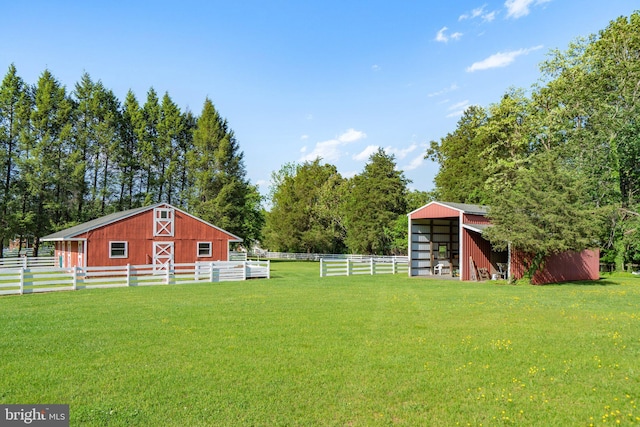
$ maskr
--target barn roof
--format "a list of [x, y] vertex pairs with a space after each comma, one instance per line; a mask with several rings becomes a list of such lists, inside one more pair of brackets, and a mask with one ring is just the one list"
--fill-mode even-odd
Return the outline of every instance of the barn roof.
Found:
[[73, 239], [79, 235], [102, 227], [113, 223], [162, 206], [170, 207], [207, 225], [225, 233], [232, 237], [232, 241], [241, 242], [243, 239], [228, 232], [207, 222], [169, 204], [165, 203], [158, 203], [153, 205], [141, 207], [114, 213], [59, 231], [43, 237], [39, 240], [46, 241], [51, 241], [68, 240]]

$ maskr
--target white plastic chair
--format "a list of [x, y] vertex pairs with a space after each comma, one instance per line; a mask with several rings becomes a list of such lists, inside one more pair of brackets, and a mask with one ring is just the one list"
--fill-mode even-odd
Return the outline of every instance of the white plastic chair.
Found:
[[439, 263], [434, 266], [434, 274], [441, 275], [442, 275], [442, 270], [445, 264]]

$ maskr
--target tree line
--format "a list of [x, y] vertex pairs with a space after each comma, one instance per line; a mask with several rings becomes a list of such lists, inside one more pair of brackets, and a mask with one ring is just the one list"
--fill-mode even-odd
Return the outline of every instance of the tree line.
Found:
[[640, 259], [640, 14], [617, 18], [598, 34], [575, 40], [566, 51], [554, 50], [541, 65], [541, 79], [528, 90], [513, 88], [488, 107], [472, 106], [465, 111], [455, 130], [431, 145], [425, 156], [440, 164], [433, 192], [408, 191], [409, 180], [396, 167], [394, 157], [380, 150], [372, 155], [361, 173], [350, 178], [341, 177], [335, 166], [320, 161], [286, 164], [272, 174], [268, 212], [262, 208], [259, 190], [247, 181], [243, 155], [232, 129], [207, 98], [199, 117], [178, 108], [167, 93], [161, 99], [151, 87], [142, 105], [130, 90], [122, 104], [109, 89], [84, 74], [70, 94], [46, 69], [34, 86], [26, 84], [11, 65], [0, 88], [0, 244], [15, 236], [33, 236], [36, 249], [40, 236], [108, 213], [164, 201], [174, 204], [249, 241], [277, 251], [387, 254], [404, 253], [407, 248], [407, 213], [432, 200], [488, 205], [493, 225], [484, 234], [498, 248], [510, 246], [531, 254], [530, 271], [534, 271], [548, 254], [597, 246], [603, 249], [604, 259], [622, 266]]
[[265, 247], [278, 251], [310, 253], [353, 253], [386, 255], [407, 253], [408, 212], [421, 206], [431, 200], [431, 194], [423, 191], [409, 191], [407, 187], [410, 182], [401, 171], [397, 171], [394, 157], [380, 149], [371, 155], [362, 172], [351, 178], [342, 177], [334, 165], [321, 163], [321, 159], [301, 164], [286, 164], [279, 171], [272, 173], [270, 199], [273, 207], [266, 214], [266, 223], [263, 235]]
[[640, 263], [640, 14], [636, 12], [629, 17], [619, 17], [597, 34], [575, 40], [565, 51], [553, 50], [542, 64], [540, 80], [528, 90], [512, 88], [496, 103], [487, 108], [472, 106], [465, 111], [453, 132], [432, 143], [426, 155], [441, 165], [435, 180], [437, 197], [442, 200], [489, 205], [493, 226], [484, 233], [495, 246], [519, 248], [531, 254], [530, 271], [534, 271], [548, 254], [600, 246], [605, 261], [616, 263], [619, 269], [628, 263]]
[[264, 219], [259, 190], [247, 180], [242, 151], [229, 124], [206, 98], [200, 116], [180, 109], [166, 92], [161, 99], [151, 87], [142, 105], [131, 90], [127, 93], [124, 102], [120, 102], [111, 90], [85, 73], [70, 92], [46, 69], [33, 86], [23, 81], [12, 63], [0, 85], [0, 248], [17, 236], [30, 238], [37, 254], [40, 238], [52, 232], [114, 212], [167, 201], [251, 242], [259, 238]]

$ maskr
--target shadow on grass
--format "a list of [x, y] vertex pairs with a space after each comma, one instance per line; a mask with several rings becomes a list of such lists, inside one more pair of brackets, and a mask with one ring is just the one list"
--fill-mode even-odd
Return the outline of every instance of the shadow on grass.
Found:
[[555, 283], [540, 285], [544, 287], [551, 286], [619, 286], [622, 284], [621, 281], [614, 278], [609, 277], [605, 278], [601, 277], [601, 278], [597, 280], [585, 281], [575, 281]]

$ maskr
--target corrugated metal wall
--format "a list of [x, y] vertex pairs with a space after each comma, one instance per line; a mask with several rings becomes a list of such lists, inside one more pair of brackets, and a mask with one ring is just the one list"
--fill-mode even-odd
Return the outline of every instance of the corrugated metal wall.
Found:
[[490, 220], [485, 216], [480, 215], [468, 214], [463, 214], [463, 223], [466, 224], [491, 224]]
[[[591, 249], [578, 252], [569, 251], [561, 254], [550, 256], [545, 260], [543, 269], [535, 274], [532, 280], [533, 284], [540, 285], [545, 284], [579, 280], [599, 280], [599, 249]], [[519, 251], [513, 251], [511, 259], [511, 273], [514, 278], [518, 279], [524, 277], [525, 267], [525, 262], [531, 258]]]
[[465, 264], [462, 270], [462, 280], [471, 280], [470, 261], [470, 256], [475, 264], [476, 268], [484, 267], [491, 271], [491, 264], [490, 260], [491, 254], [491, 246], [489, 242], [481, 237], [479, 233], [463, 228], [462, 235], [462, 256], [460, 262]]
[[411, 219], [442, 218], [459, 218], [460, 214], [460, 211], [438, 204], [433, 202], [418, 210], [412, 213], [410, 216]]

